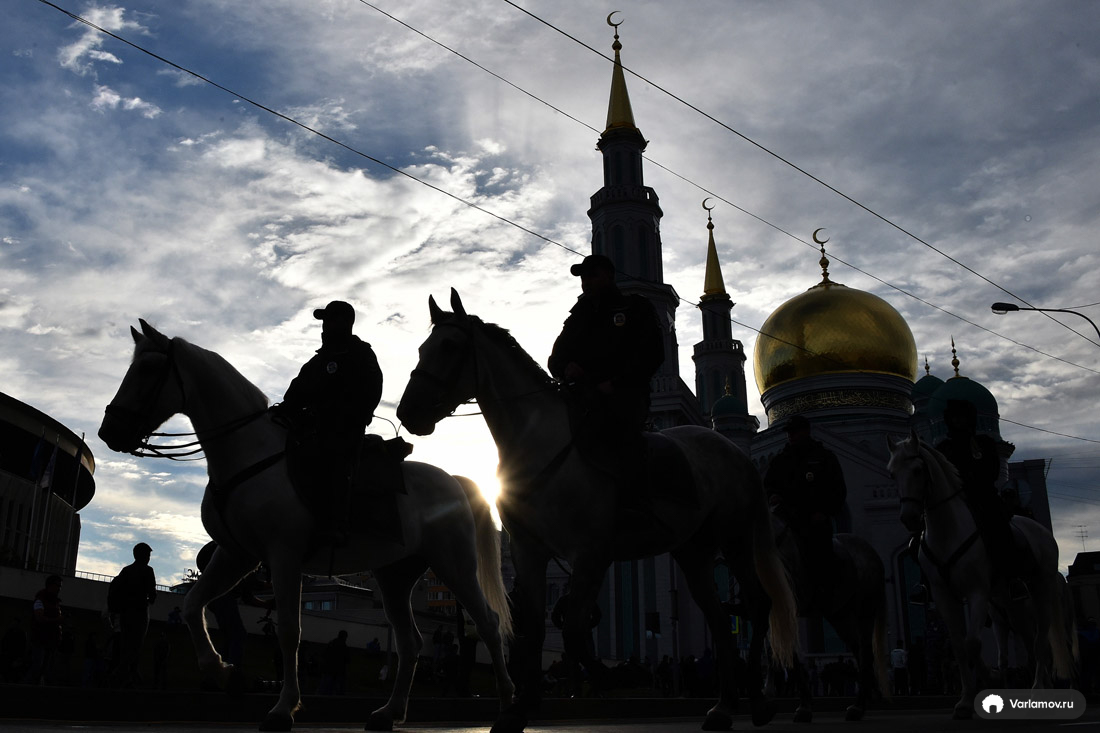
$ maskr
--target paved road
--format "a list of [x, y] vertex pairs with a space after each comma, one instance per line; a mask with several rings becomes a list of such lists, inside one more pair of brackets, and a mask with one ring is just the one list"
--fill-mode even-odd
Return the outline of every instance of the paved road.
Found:
[[[1086, 711], [1081, 718], [1071, 721], [952, 721], [946, 712], [921, 710], [878, 711], [859, 723], [845, 722], [842, 713], [818, 713], [812, 724], [794, 724], [786, 714], [763, 728], [754, 728], [747, 717], [735, 718], [733, 731], [824, 733], [832, 731], [855, 731], [859, 733], [926, 733], [930, 731], [947, 731], [951, 733], [966, 733], [970, 731], [1007, 731], [1011, 733], [1081, 733], [1100, 732], [1100, 704]], [[123, 733], [181, 733], [187, 731], [256, 731], [256, 724], [224, 723], [137, 723], [84, 724], [23, 721], [0, 721], [0, 731], [17, 731], [31, 733], [66, 733], [94, 731], [119, 731]], [[604, 721], [580, 721], [528, 726], [526, 733], [694, 733], [700, 730], [700, 720], [694, 718], [670, 720], [636, 720], [620, 723]], [[423, 723], [398, 727], [397, 731], [407, 733], [487, 733], [488, 726], [453, 725], [442, 723]], [[361, 725], [302, 724], [295, 726], [295, 730], [319, 733], [363, 730]]]

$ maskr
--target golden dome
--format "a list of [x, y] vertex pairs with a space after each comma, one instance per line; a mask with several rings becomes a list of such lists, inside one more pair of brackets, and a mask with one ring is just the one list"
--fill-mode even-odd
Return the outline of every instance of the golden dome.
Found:
[[875, 295], [830, 281], [826, 270], [823, 282], [784, 303], [765, 321], [755, 347], [754, 362], [757, 385], [760, 393], [785, 382], [823, 374], [858, 372], [894, 375], [915, 382], [917, 367], [917, 356], [914, 338], [905, 320], [890, 304]]

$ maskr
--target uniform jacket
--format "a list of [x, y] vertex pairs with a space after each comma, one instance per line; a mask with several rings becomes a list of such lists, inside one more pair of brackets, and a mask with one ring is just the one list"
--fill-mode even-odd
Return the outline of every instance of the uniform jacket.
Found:
[[655, 311], [647, 299], [639, 295], [624, 295], [617, 289], [601, 296], [583, 294], [572, 309], [554, 346], [548, 364], [551, 374], [560, 379], [568, 363], [575, 362], [584, 369], [586, 380], [592, 385], [611, 380], [615, 388], [649, 393], [649, 381], [664, 360], [663, 338]]
[[286, 391], [282, 405], [294, 411], [306, 409], [312, 411], [320, 429], [338, 432], [348, 431], [360, 436], [371, 421], [374, 411], [380, 400], [382, 389], [382, 374], [371, 345], [352, 335], [349, 341], [339, 347], [324, 345], [301, 369]]
[[808, 521], [813, 514], [819, 512], [828, 517], [834, 517], [842, 508], [846, 499], [846, 485], [840, 464], [835, 455], [816, 440], [811, 440], [801, 447], [789, 444], [772, 459], [765, 476], [764, 482], [767, 495], [779, 495], [782, 500], [777, 510], [793, 524], [798, 524]]

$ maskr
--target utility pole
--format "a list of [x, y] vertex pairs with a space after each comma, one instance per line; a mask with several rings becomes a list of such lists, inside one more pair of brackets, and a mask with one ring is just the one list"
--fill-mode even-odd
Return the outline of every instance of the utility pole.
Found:
[[1087, 525], [1077, 525], [1076, 534], [1082, 542], [1082, 551], [1085, 551], [1085, 540], [1088, 536]]

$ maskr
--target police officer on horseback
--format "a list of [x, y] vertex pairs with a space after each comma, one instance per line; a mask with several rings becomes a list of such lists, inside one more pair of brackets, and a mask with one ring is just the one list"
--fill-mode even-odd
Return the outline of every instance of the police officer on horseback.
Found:
[[832, 545], [834, 517], [841, 511], [846, 500], [846, 485], [842, 469], [836, 456], [821, 443], [811, 438], [810, 422], [803, 415], [795, 415], [788, 420], [784, 428], [788, 436], [788, 444], [771, 460], [764, 478], [764, 485], [772, 511], [787, 523], [795, 537], [804, 570], [813, 584], [811, 604], [821, 604], [826, 596], [826, 590], [835, 576], [835, 557]]
[[290, 422], [291, 438], [315, 466], [317, 485], [308, 497], [322, 527], [321, 534], [339, 540], [344, 529], [339, 520], [346, 517], [351, 477], [356, 466], [364, 433], [380, 400], [382, 388], [382, 374], [371, 346], [352, 333], [355, 316], [354, 308], [345, 301], [333, 301], [324, 308], [315, 310], [314, 317], [322, 322], [322, 345], [291, 382], [277, 411]]
[[582, 292], [554, 344], [548, 365], [553, 376], [570, 387], [586, 413], [574, 436], [580, 449], [593, 448], [609, 451], [612, 468], [623, 482], [630, 466], [637, 466], [641, 457], [642, 434], [650, 407], [650, 381], [664, 359], [663, 339], [658, 319], [651, 303], [641, 295], [624, 295], [615, 284], [615, 267], [610, 259], [602, 255], [588, 255], [582, 262], [571, 267], [570, 274], [581, 277]]
[[1027, 591], [1019, 577], [1019, 554], [1013, 541], [1010, 526], [1011, 514], [997, 491], [996, 484], [1001, 472], [1001, 464], [996, 444], [989, 436], [977, 433], [977, 408], [968, 400], [949, 400], [943, 413], [949, 436], [935, 446], [959, 471], [965, 501], [971, 512], [996, 573], [1009, 582], [1013, 598], [1026, 597]]

